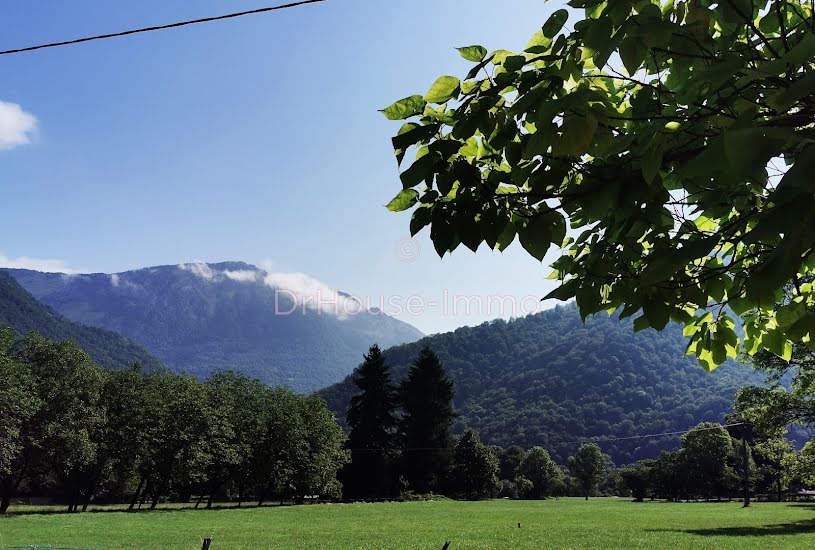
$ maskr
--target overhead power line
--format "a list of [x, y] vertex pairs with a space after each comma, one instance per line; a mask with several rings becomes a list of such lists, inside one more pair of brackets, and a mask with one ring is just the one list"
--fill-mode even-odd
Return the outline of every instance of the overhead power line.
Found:
[[[731, 427], [746, 425], [745, 421], [720, 425], [704, 428], [693, 428], [685, 430], [623, 437], [587, 436], [578, 436], [579, 441], [572, 442], [577, 443], [598, 442], [603, 443], [648, 438], [661, 437], [686, 434], [691, 431], [701, 431], [725, 429]], [[368, 452], [411, 451], [446, 451], [450, 448], [434, 447], [423, 447], [401, 448], [395, 448], [352, 448], [346, 449], [351, 451]], [[539, 446], [544, 447], [545, 445], [538, 444], [536, 445], [520, 445], [520, 447], [528, 449]]]
[[673, 435], [681, 435], [693, 431], [719, 430], [718, 429], [744, 425], [747, 423], [741, 422], [737, 423], [734, 423], [705, 428], [694, 428], [687, 430], [670, 432], [666, 432], [654, 434], [649, 434], [634, 436], [610, 438], [605, 438], [602, 436], [593, 437], [589, 436], [585, 438], [587, 439], [605, 442], [609, 442], [629, 440], [645, 438], [658, 437]]
[[302, 0], [296, 2], [221, 15], [154, 26], [123, 31], [119, 32], [79, 38], [65, 41], [43, 44], [8, 50], [0, 51], [0, 55], [5, 55], [70, 45], [93, 41], [120, 37], [135, 34], [168, 29], [202, 23], [207, 23], [222, 20], [286, 9], [326, 1], [324, 0]]

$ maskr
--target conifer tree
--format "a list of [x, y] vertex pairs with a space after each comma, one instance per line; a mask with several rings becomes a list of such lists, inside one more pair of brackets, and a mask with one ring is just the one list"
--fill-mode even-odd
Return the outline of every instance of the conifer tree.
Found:
[[438, 357], [429, 347], [423, 347], [399, 389], [399, 397], [403, 412], [400, 422], [400, 430], [404, 449], [402, 471], [410, 489], [420, 493], [441, 490], [450, 459], [452, 443], [450, 428], [455, 415], [453, 411], [453, 383], [447, 376], [444, 368]]
[[364, 357], [364, 361], [355, 371], [352, 378], [359, 391], [351, 400], [347, 416], [347, 422], [351, 429], [348, 441], [348, 447], [351, 451], [351, 461], [342, 472], [343, 488], [345, 495], [352, 498], [383, 497], [393, 496], [397, 490], [394, 462], [395, 458], [395, 428], [396, 388], [391, 384], [390, 371], [378, 346], [374, 345]]

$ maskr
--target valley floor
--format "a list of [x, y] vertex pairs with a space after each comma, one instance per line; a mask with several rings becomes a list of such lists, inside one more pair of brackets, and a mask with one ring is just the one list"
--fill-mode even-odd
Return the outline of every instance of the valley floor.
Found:
[[0, 517], [0, 548], [39, 545], [103, 550], [122, 549], [200, 549], [203, 537], [212, 536], [211, 550], [307, 548], [378, 549], [441, 549], [445, 541], [451, 541], [450, 550], [478, 549], [677, 548], [735, 549], [754, 548], [815, 548], [815, 503], [755, 503], [750, 509], [742, 509], [739, 503], [634, 503], [627, 499], [596, 498], [587, 502], [581, 499], [468, 502], [444, 501], [400, 503], [311, 505], [236, 509], [227, 506], [209, 511], [174, 506], [151, 512], [125, 513], [114, 507], [100, 507], [83, 514], [66, 514], [55, 508], [16, 506], [8, 517]]

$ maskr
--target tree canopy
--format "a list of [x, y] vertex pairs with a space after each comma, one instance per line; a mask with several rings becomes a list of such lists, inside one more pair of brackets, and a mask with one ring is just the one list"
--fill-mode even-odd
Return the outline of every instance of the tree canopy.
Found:
[[603, 454], [599, 446], [595, 443], [586, 443], [581, 445], [575, 455], [569, 458], [568, 463], [569, 470], [576, 479], [582, 489], [582, 493], [587, 501], [589, 496], [601, 479], [606, 467], [606, 458]]
[[752, 365], [767, 376], [769, 384], [764, 386], [748, 386], [739, 390], [736, 396], [735, 408], [764, 431], [782, 433], [791, 424], [812, 424], [815, 420], [815, 354], [803, 344], [799, 342], [794, 345], [791, 357], [788, 361], [766, 352], [757, 353], [753, 358]]
[[188, 502], [194, 493], [209, 500], [234, 496], [240, 504], [251, 494], [260, 504], [267, 498], [300, 500], [309, 495], [340, 495], [336, 473], [348, 460], [344, 432], [319, 396], [301, 396], [283, 388], [271, 388], [237, 373], [219, 372], [206, 382], [160, 370], [145, 372], [137, 365], [125, 370], [100, 369], [75, 341], [54, 342], [33, 333], [18, 341], [13, 330], [0, 327], [0, 514], [5, 513], [16, 494], [46, 494], [68, 504], [68, 511], [84, 510], [93, 499], [105, 502], [130, 500], [130, 508], [149, 500], [153, 508], [166, 497]]
[[[815, 198], [810, 179], [815, 160], [812, 125], [815, 108], [815, 25], [812, 2], [780, 0], [571, 0], [570, 7], [584, 9], [584, 16], [569, 26], [570, 10], [555, 10], [521, 52], [489, 51], [477, 45], [458, 48], [463, 57], [474, 64], [465, 77], [440, 76], [426, 94], [407, 97], [382, 110], [390, 120], [406, 120], [392, 141], [399, 164], [413, 147], [416, 159], [400, 174], [403, 188], [387, 207], [395, 212], [413, 208], [410, 228], [413, 235], [429, 224], [431, 240], [440, 256], [462, 244], [475, 251], [482, 244], [504, 251], [517, 237], [522, 247], [540, 261], [552, 245], [563, 250], [550, 275], [561, 284], [548, 298], [575, 299], [583, 315], [620, 308], [624, 317], [641, 312], [635, 327], [662, 330], [671, 319], [684, 324], [689, 350], [709, 371], [740, 352], [766, 350], [788, 359], [796, 340], [815, 349], [815, 285], [804, 280], [815, 270]], [[784, 286], [793, 282], [791, 299], [779, 304]], [[734, 315], [741, 317], [744, 333], [736, 332]]]

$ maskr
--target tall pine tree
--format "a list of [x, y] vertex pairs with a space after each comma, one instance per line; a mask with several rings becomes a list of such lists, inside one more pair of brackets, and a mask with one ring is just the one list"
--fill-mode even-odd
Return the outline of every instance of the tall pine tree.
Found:
[[345, 496], [352, 498], [386, 497], [393, 496], [398, 490], [394, 465], [395, 457], [395, 428], [396, 388], [391, 384], [390, 371], [378, 346], [374, 345], [364, 357], [364, 361], [354, 372], [353, 381], [360, 391], [351, 400], [347, 416], [347, 422], [351, 429], [348, 441], [348, 447], [351, 451], [351, 461], [342, 472], [343, 490]]
[[452, 404], [453, 394], [453, 383], [446, 375], [444, 368], [436, 354], [428, 347], [423, 347], [399, 389], [400, 404], [403, 410], [403, 415], [400, 420], [400, 431], [404, 448], [402, 466], [402, 471], [410, 489], [419, 493], [442, 490], [445, 475], [449, 465], [453, 441], [450, 432], [452, 422], [455, 417]]

